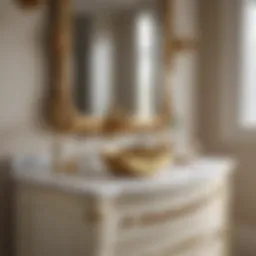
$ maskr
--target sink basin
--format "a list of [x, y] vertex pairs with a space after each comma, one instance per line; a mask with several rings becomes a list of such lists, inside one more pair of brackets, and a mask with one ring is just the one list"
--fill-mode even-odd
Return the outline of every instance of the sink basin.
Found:
[[123, 149], [118, 148], [110, 150], [104, 151], [102, 154], [102, 159], [108, 168], [109, 171], [115, 175], [120, 176], [131, 176], [138, 177], [149, 176], [156, 173], [159, 170], [166, 166], [171, 160], [171, 149], [168, 147], [160, 145], [162, 146], [148, 147], [142, 147], [140, 146]]

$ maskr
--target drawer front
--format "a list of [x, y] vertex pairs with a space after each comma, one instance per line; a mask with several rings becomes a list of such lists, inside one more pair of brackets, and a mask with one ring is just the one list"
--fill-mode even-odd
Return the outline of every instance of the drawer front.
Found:
[[229, 196], [226, 182], [212, 182], [214, 183], [205, 184], [193, 188], [185, 193], [183, 191], [167, 194], [157, 200], [143, 200], [142, 197], [140, 203], [136, 197], [134, 205], [130, 204], [119, 203], [119, 223], [118, 236], [115, 255], [129, 256], [127, 255], [149, 255], [156, 253], [156, 255], [178, 255], [188, 247], [195, 247], [195, 248], [207, 246], [213, 240], [220, 241], [226, 238], [226, 234], [228, 227], [228, 217], [227, 213]]

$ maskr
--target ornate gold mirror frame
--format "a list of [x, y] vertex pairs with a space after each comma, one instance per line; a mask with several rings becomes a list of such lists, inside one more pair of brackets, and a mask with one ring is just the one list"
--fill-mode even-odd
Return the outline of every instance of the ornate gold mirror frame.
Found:
[[[70, 82], [70, 59], [72, 48], [72, 0], [48, 0], [47, 2], [51, 15], [51, 48], [52, 53], [51, 60], [52, 77], [51, 91], [48, 103], [48, 112], [49, 120], [52, 126], [56, 131], [68, 133], [87, 134], [102, 134], [118, 132], [136, 132], [157, 130], [166, 127], [171, 120], [171, 105], [170, 84], [165, 83], [166, 94], [164, 111], [150, 123], [142, 123], [126, 118], [121, 118], [111, 114], [103, 119], [82, 115], [75, 107], [71, 95]], [[174, 53], [185, 48], [194, 48], [195, 43], [194, 40], [179, 40], [174, 38], [172, 34], [173, 26], [173, 7], [172, 9], [173, 0], [159, 0], [162, 5], [164, 16], [164, 68], [167, 75], [170, 70], [171, 59]], [[19, 0], [23, 7], [39, 6], [40, 0]]]

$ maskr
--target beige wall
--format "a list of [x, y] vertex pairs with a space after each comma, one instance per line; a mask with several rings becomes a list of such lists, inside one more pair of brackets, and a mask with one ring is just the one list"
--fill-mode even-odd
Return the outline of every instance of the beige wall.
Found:
[[47, 139], [48, 135], [41, 127], [37, 118], [41, 107], [43, 91], [43, 85], [45, 82], [46, 67], [45, 69], [46, 54], [43, 50], [44, 20], [45, 8], [40, 8], [35, 11], [22, 11], [17, 5], [15, 1], [9, 0], [0, 0], [0, 76], [1, 80], [0, 85], [0, 157], [14, 151], [21, 150], [33, 151], [35, 145], [39, 149], [38, 142], [44, 147], [47, 147]]
[[1, 0], [0, 3], [0, 160], [1, 158], [0, 170], [0, 255], [9, 255], [11, 248], [9, 245], [11, 219], [7, 217], [10, 216], [8, 209], [11, 201], [10, 189], [7, 169], [8, 163], [1, 160], [13, 152], [28, 151], [32, 152], [36, 148], [38, 149], [47, 148], [47, 134], [38, 124], [36, 118], [42, 96], [42, 85], [44, 81], [44, 66], [45, 56], [42, 50], [42, 33], [44, 25], [43, 18], [44, 9], [25, 13], [16, 6], [15, 1], [9, 0]]

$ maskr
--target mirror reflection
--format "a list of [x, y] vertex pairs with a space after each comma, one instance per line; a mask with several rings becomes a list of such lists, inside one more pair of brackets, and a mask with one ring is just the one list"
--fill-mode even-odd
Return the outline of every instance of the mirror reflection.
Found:
[[110, 113], [115, 112], [139, 118], [141, 120], [147, 120], [156, 117], [162, 110], [164, 101], [163, 68], [163, 17], [161, 8], [158, 0], [146, 0], [134, 3], [122, 5], [119, 0], [119, 5], [116, 4], [110, 5], [90, 6], [84, 4], [85, 1], [80, 0], [76, 0], [74, 8], [74, 54], [73, 58], [74, 62], [74, 87], [73, 94], [76, 106], [82, 114], [98, 117], [104, 117]]

